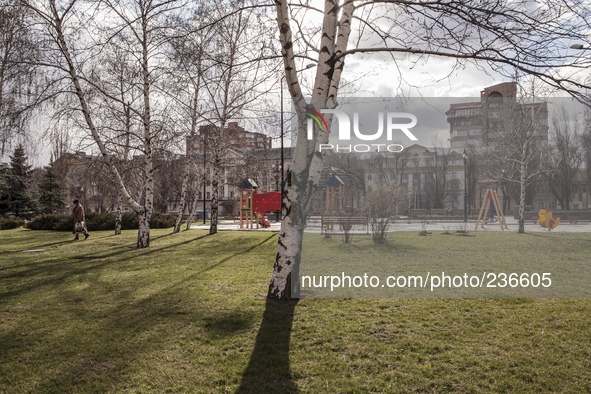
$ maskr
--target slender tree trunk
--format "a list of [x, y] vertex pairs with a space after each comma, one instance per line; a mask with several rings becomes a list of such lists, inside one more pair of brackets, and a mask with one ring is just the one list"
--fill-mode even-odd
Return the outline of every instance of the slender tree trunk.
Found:
[[122, 197], [121, 193], [118, 193], [117, 209], [116, 222], [115, 235], [121, 235], [122, 212]]
[[182, 217], [184, 213], [186, 206], [186, 198], [188, 186], [189, 174], [191, 168], [192, 168], [191, 164], [191, 160], [187, 157], [187, 163], [185, 164], [185, 168], [183, 176], [183, 180], [181, 193], [180, 200], [179, 211], [174, 226], [173, 233], [177, 233], [180, 232]]
[[[267, 297], [271, 299], [285, 300], [299, 297], [299, 283], [292, 283], [292, 280], [299, 280], [299, 262], [301, 255], [302, 239], [305, 221], [305, 213], [310, 203], [310, 198], [319, 182], [322, 165], [322, 156], [317, 152], [313, 152], [317, 143], [328, 143], [328, 130], [320, 130], [314, 142], [309, 142], [299, 137], [292, 157], [291, 188], [285, 187], [282, 200], [282, 211], [283, 215], [274, 270]], [[313, 94], [314, 97], [330, 98], [337, 97], [341, 74], [344, 67], [344, 56], [335, 61], [333, 55], [345, 52], [350, 34], [350, 24], [355, 3], [349, 2], [340, 8], [333, 0], [325, 0], [324, 4], [325, 12], [321, 42]], [[288, 5], [287, 0], [275, 0], [279, 33], [285, 72], [286, 84], [293, 99], [297, 101], [296, 108], [303, 109], [306, 105], [297, 76]], [[300, 112], [298, 118], [300, 132], [307, 130]], [[340, 21], [337, 17], [342, 10]], [[331, 103], [324, 108], [331, 108]], [[292, 288], [296, 291], [293, 295]]]
[[139, 213], [138, 248], [142, 248], [149, 247], [149, 242], [150, 222], [153, 209], [154, 188], [153, 163], [152, 159], [151, 112], [149, 67], [148, 60], [148, 30], [146, 16], [142, 15], [142, 65], [144, 110], [143, 119], [144, 142], [144, 186], [145, 194], [144, 205]]
[[63, 35], [62, 19], [59, 15], [54, 1], [50, 1], [51, 9], [54, 19], [53, 24], [56, 34], [56, 39], [60, 47], [60, 49], [67, 63], [68, 70], [72, 83], [75, 87], [76, 93], [80, 103], [81, 110], [93, 138], [98, 146], [104, 160], [117, 184], [119, 191], [128, 205], [135, 211], [139, 213], [144, 209], [135, 201], [132, 198], [125, 186], [121, 176], [115, 167], [110, 156], [107, 151], [94, 124], [88, 104], [82, 90], [78, 76], [76, 67], [71, 57], [67, 44]]
[[143, 210], [145, 211], [140, 212], [139, 217], [139, 224], [138, 235], [137, 248], [144, 248], [149, 247], [150, 237], [150, 229], [151, 211]]
[[192, 200], [188, 202], [188, 207], [189, 215], [186, 226], [186, 230], [189, 230], [191, 226], [192, 222], [195, 212], [197, 209], [197, 207], [195, 207], [195, 210], [193, 209], [195, 204], [194, 205], [195, 199], [192, 199]]
[[[186, 160], [183, 178], [179, 211], [174, 228], [173, 233], [178, 233], [180, 230], [182, 216], [184, 212], [186, 204], [186, 197], [190, 172], [193, 167], [193, 159], [192, 150], [188, 145], [186, 148]], [[197, 82], [195, 86], [195, 93], [193, 97], [193, 101], [191, 111], [191, 120], [190, 143], [192, 143], [196, 135], [197, 119], [197, 111], [199, 92], [199, 87], [201, 76], [200, 68], [201, 66], [201, 57], [199, 57], [199, 73], [197, 78]], [[193, 209], [189, 208], [190, 215], [192, 216], [191, 210]], [[188, 230], [190, 228], [190, 224], [187, 227]]]
[[298, 244], [296, 239], [300, 229], [295, 229], [292, 223], [292, 207], [289, 194], [290, 188], [282, 186], [282, 218], [281, 227], [279, 235], [278, 247], [273, 274], [269, 287], [267, 296], [269, 299], [288, 300], [300, 296], [292, 293], [292, 277], [296, 280], [299, 278], [298, 267], [299, 260], [293, 259], [292, 248], [300, 245], [300, 252], [297, 257], [301, 258], [301, 236], [303, 236], [303, 227]]
[[214, 151], [213, 169], [212, 188], [211, 216], [210, 229], [209, 234], [217, 234], [218, 214], [218, 197], [219, 175], [220, 165], [221, 159], [219, 149], [215, 148]]
[[525, 159], [523, 159], [521, 163], [521, 169], [520, 167], [521, 172], [520, 177], [520, 194], [519, 217], [519, 222], [518, 233], [525, 233], [524, 225], [525, 221], [524, 219], [526, 187], [526, 168]]

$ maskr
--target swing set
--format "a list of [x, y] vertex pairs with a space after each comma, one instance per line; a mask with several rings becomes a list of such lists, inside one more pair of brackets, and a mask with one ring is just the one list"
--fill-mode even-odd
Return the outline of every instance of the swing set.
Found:
[[[481, 207], [480, 211], [476, 225], [475, 230], [478, 230], [478, 227], [482, 219], [481, 228], [484, 228], [484, 223], [494, 223], [496, 220], [500, 224], [502, 232], [505, 229], [510, 230], [507, 226], [506, 222], [497, 193], [491, 189], [487, 189], [484, 202]], [[498, 218], [495, 218], [495, 212], [498, 214]], [[490, 207], [490, 217], [488, 215]]]

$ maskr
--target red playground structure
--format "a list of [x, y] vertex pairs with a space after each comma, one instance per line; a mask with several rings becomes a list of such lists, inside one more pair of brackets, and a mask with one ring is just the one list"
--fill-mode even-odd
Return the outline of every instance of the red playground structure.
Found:
[[264, 218], [263, 213], [271, 212], [281, 210], [281, 192], [258, 193], [258, 185], [252, 179], [245, 179], [240, 185], [240, 228], [254, 228], [252, 223], [256, 221], [256, 228], [259, 228], [259, 224], [265, 227], [270, 227], [270, 223]]

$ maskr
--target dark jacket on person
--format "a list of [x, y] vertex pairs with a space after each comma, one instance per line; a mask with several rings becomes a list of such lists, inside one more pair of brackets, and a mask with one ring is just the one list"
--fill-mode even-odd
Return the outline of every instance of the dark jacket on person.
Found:
[[84, 231], [86, 232], [87, 230], [83, 206], [80, 204], [75, 204], [75, 205], [72, 212], [73, 212], [74, 224], [73, 233], [76, 234], [76, 223], [81, 222], [85, 223], [84, 224]]

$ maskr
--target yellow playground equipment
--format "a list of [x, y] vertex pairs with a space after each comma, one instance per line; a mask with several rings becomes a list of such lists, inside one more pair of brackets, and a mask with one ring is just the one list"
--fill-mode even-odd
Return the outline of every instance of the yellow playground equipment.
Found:
[[560, 221], [560, 217], [554, 218], [551, 210], [547, 210], [541, 209], [539, 212], [539, 218], [538, 222], [541, 227], [544, 228], [548, 228], [549, 231], [557, 227]]

